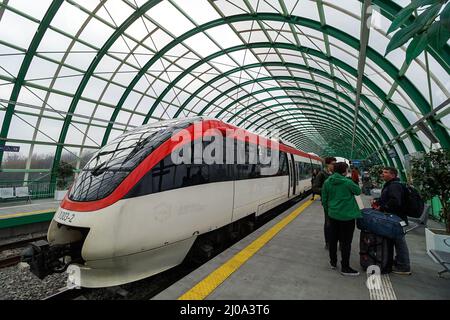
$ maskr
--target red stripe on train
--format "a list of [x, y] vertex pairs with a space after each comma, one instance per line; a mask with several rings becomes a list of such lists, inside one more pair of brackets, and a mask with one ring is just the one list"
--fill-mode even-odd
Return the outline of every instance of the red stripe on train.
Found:
[[[104, 208], [113, 204], [121, 199], [139, 182], [141, 178], [159, 162], [172, 152], [175, 148], [191, 141], [186, 139], [183, 143], [179, 143], [182, 133], [189, 133], [190, 137], [195, 137], [194, 132], [195, 125], [191, 125], [183, 131], [175, 135], [170, 139], [164, 142], [140, 163], [119, 185], [112, 193], [103, 199], [92, 201], [79, 202], [70, 200], [67, 194], [61, 204], [62, 208], [69, 210], [85, 212], [88, 211], [95, 211]], [[231, 125], [222, 122], [218, 120], [206, 120], [202, 122], [201, 130], [202, 128], [201, 136], [207, 136], [215, 133], [205, 131], [212, 129], [226, 130], [227, 133], [233, 130], [233, 137], [242, 140], [248, 140], [269, 146], [273, 149], [278, 149], [285, 152], [294, 154], [308, 158], [321, 161], [319, 157], [314, 156], [283, 144], [273, 143], [272, 141]], [[245, 135], [236, 134], [238, 131]]]

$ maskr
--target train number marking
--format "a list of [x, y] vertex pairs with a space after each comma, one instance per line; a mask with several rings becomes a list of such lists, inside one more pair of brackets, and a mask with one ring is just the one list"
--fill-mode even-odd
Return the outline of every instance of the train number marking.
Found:
[[58, 220], [65, 222], [71, 223], [73, 220], [75, 216], [75, 214], [64, 211], [60, 211], [57, 216]]

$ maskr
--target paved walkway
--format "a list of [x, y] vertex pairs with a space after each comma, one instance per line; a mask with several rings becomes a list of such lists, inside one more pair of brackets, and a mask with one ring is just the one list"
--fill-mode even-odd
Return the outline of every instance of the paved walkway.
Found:
[[[323, 212], [319, 201], [304, 200], [273, 220], [153, 298], [156, 299], [177, 299], [181, 297], [192, 299], [254, 299], [261, 300], [286, 299], [290, 300], [315, 299], [352, 299], [356, 300], [383, 299], [450, 299], [450, 279], [439, 278], [436, 273], [442, 268], [425, 253], [424, 228], [417, 228], [407, 235], [413, 274], [409, 276], [390, 274], [382, 277], [382, 291], [370, 291], [366, 285], [367, 275], [359, 267], [359, 229], [355, 230], [352, 246], [351, 265], [360, 271], [361, 275], [357, 277], [345, 277], [335, 270], [330, 270], [328, 252], [324, 249], [323, 232]], [[274, 228], [286, 218], [298, 212], [301, 206], [309, 204], [299, 215], [273, 235]], [[362, 196], [363, 201], [367, 207], [369, 201], [368, 197]], [[258, 249], [262, 242], [267, 241], [268, 233], [270, 239]]]
[[51, 199], [37, 199], [30, 202], [32, 203], [27, 203], [26, 201], [14, 202], [8, 202], [0, 203], [0, 219], [19, 216], [22, 215], [36, 214], [44, 212], [54, 211], [58, 208], [60, 201], [56, 201]]

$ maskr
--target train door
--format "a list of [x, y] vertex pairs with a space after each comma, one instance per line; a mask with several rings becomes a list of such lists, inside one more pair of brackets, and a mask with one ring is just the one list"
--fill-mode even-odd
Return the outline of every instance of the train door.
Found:
[[289, 162], [289, 197], [295, 195], [297, 182], [297, 177], [295, 164], [293, 154], [289, 154], [288, 156]]

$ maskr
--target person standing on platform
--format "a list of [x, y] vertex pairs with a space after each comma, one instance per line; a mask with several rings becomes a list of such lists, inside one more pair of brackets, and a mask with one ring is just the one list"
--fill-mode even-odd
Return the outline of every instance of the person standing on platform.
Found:
[[358, 169], [354, 167], [355, 168], [352, 168], [351, 174], [351, 178], [353, 181], [354, 182], [359, 185], [359, 173]]
[[341, 251], [341, 274], [348, 276], [358, 276], [359, 272], [351, 268], [349, 263], [350, 259], [351, 246], [355, 225], [355, 219], [361, 216], [360, 210], [356, 201], [355, 196], [361, 194], [361, 188], [345, 176], [347, 171], [348, 165], [344, 162], [339, 162], [334, 165], [334, 173], [325, 182], [322, 189], [322, 203], [326, 214], [328, 215], [330, 224], [329, 235], [329, 250], [330, 264], [333, 270], [337, 268], [337, 245], [339, 240]]
[[[378, 199], [374, 199], [372, 203], [372, 207], [377, 210], [388, 213], [397, 215], [399, 217], [407, 223], [408, 223], [407, 215], [404, 209], [405, 207], [406, 187], [399, 181], [397, 169], [392, 167], [384, 167], [381, 176], [385, 183], [382, 188], [381, 197]], [[405, 237], [404, 235], [401, 237], [393, 240], [396, 254], [392, 271], [394, 273], [402, 275], [411, 275], [410, 265], [409, 252]]]
[[372, 184], [370, 176], [368, 172], [366, 171], [364, 171], [362, 175], [362, 189], [364, 194], [370, 196], [370, 191], [372, 187]]
[[[325, 168], [319, 172], [313, 184], [312, 188], [312, 192], [315, 194], [321, 195], [322, 190], [321, 190], [324, 183], [327, 178], [332, 175], [335, 164], [337, 160], [333, 157], [325, 157]], [[325, 249], [328, 250], [329, 248], [329, 220], [327, 215], [325, 211], [324, 212], [325, 219], [324, 224]]]
[[[312, 174], [311, 182], [311, 186], [315, 185], [314, 184], [314, 182], [318, 174], [318, 173], [317, 169], [313, 169]], [[311, 201], [315, 200], [315, 193], [313, 189], [312, 190], [312, 196]]]

